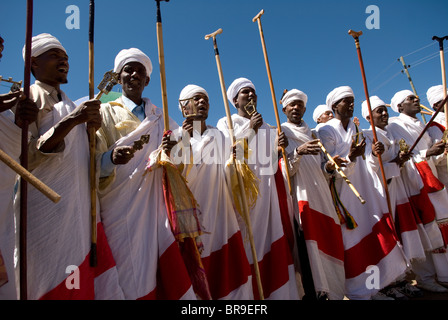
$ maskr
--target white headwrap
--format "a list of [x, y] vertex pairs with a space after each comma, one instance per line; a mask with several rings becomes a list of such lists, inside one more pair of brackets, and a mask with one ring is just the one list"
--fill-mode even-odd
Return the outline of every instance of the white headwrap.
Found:
[[409, 96], [414, 94], [412, 91], [408, 90], [401, 90], [394, 95], [391, 101], [391, 107], [395, 112], [399, 113], [398, 106], [400, 104]]
[[313, 113], [313, 120], [317, 123], [319, 117], [326, 112], [329, 111], [333, 112], [331, 108], [329, 108], [326, 104], [324, 105], [320, 105], [316, 107]]
[[[433, 86], [429, 88], [426, 94], [427, 95], [427, 99], [430, 104], [431, 107], [434, 107], [434, 104], [443, 100], [444, 98], [443, 85], [436, 85], [438, 86]], [[447, 92], [448, 94], [448, 89]]]
[[233, 100], [237, 95], [242, 88], [249, 87], [255, 90], [256, 90], [254, 84], [249, 80], [245, 78], [239, 78], [235, 80], [234, 80], [227, 90], [227, 97], [231, 104], [235, 107]]
[[[46, 52], [52, 49], [59, 49], [65, 52], [66, 53], [65, 49], [59, 41], [59, 40], [50, 34], [46, 33], [43, 33], [36, 36], [32, 37], [31, 50], [31, 56], [33, 57], [37, 57]], [[25, 45], [22, 50], [23, 59], [25, 60]]]
[[326, 104], [331, 110], [333, 105], [333, 104], [338, 101], [344, 98], [349, 97], [354, 97], [354, 94], [352, 90], [349, 86], [340, 86], [342, 87], [338, 87], [333, 90], [327, 95]]
[[308, 98], [306, 94], [301, 91], [296, 89], [291, 89], [293, 90], [290, 90], [284, 95], [282, 99], [281, 104], [285, 107], [291, 103], [292, 101], [299, 100], [303, 101], [306, 107], [307, 102]]
[[[179, 100], [183, 100], [192, 98], [199, 93], [205, 94], [208, 98], [209, 97], [207, 91], [203, 88], [199, 86], [195, 85], [189, 84], [181, 91], [179, 98]], [[179, 108], [182, 112], [182, 106], [186, 106], [187, 101], [182, 101], [184, 102], [179, 102]]]
[[[369, 100], [370, 100], [370, 104], [372, 112], [377, 108], [381, 106], [386, 106], [386, 103], [381, 100], [378, 96], [371, 96]], [[362, 104], [362, 115], [367, 121], [367, 116], [369, 116], [369, 113], [367, 101], [366, 99]]]
[[129, 49], [124, 49], [119, 52], [115, 59], [114, 68], [114, 72], [119, 73], [121, 72], [123, 68], [127, 63], [134, 62], [138, 62], [142, 64], [146, 68], [147, 76], [150, 77], [152, 73], [153, 68], [152, 63], [149, 57], [144, 53], [140, 50], [136, 48], [131, 48]]

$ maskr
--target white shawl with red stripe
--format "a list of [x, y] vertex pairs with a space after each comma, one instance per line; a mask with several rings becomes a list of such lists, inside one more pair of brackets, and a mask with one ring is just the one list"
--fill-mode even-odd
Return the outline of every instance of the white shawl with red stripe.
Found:
[[[199, 205], [200, 212], [199, 219], [204, 233], [201, 237], [204, 247], [201, 257], [206, 272], [211, 294], [213, 299], [249, 300], [253, 299], [252, 280], [250, 265], [247, 259], [243, 241], [230, 191], [226, 181], [224, 147], [225, 139], [223, 134], [214, 127], [208, 126], [206, 131], [201, 136], [196, 130], [190, 139], [190, 143], [182, 148], [182, 153], [178, 156], [183, 156], [183, 174], [187, 181], [188, 185]], [[176, 157], [176, 146], [171, 153], [171, 157]], [[176, 134], [180, 137], [182, 132], [181, 128]]]
[[[114, 261], [98, 216], [98, 240], [97, 244], [98, 266], [93, 269], [89, 264], [91, 236], [90, 206], [89, 159], [89, 146], [85, 124], [74, 127], [64, 139], [65, 146], [63, 151], [49, 155], [44, 162], [32, 171], [35, 176], [61, 195], [61, 199], [56, 205], [35, 188], [28, 187], [28, 225], [27, 229], [28, 275], [28, 291], [29, 299], [60, 299], [64, 300], [79, 299], [122, 299], [123, 295], [118, 283], [118, 276]], [[42, 120], [38, 129], [40, 135], [44, 134], [76, 108], [75, 104], [62, 93], [63, 101], [56, 104], [51, 112], [42, 115]], [[70, 276], [73, 266], [79, 268]], [[76, 284], [79, 279], [79, 289], [73, 289]]]
[[[16, 180], [17, 174], [5, 164], [0, 161], [0, 201], [2, 205], [0, 207], [0, 253], [3, 259], [3, 261], [0, 256], [0, 270], [3, 266], [8, 283], [2, 283], [7, 280], [2, 278], [0, 274], [0, 300], [17, 300], [14, 266], [15, 228], [14, 223], [14, 213], [13, 204], [14, 184]], [[14, 124], [14, 114], [9, 110], [0, 113], [0, 149], [18, 162], [21, 151], [21, 129]]]
[[[392, 213], [397, 234], [401, 241], [405, 254], [409, 260], [416, 259], [425, 259], [425, 247], [428, 242], [428, 237], [417, 211], [411, 203], [408, 197], [401, 174], [400, 168], [396, 162], [392, 162], [398, 154], [400, 150], [397, 141], [393, 139], [392, 135], [386, 131], [376, 127], [376, 132], [378, 140], [383, 143], [385, 150], [381, 157], [387, 182], [388, 180], [388, 188], [391, 203]], [[367, 163], [372, 171], [377, 174], [379, 179], [383, 183], [378, 157], [374, 156], [372, 152], [373, 136], [371, 128], [363, 131], [366, 138], [366, 155]]]
[[[299, 299], [299, 286], [296, 280], [295, 270], [291, 251], [283, 229], [281, 215], [274, 174], [278, 167], [277, 149], [273, 146], [277, 130], [264, 123], [259, 129], [257, 134], [249, 144], [251, 154], [248, 160], [248, 164], [252, 171], [259, 179], [259, 191], [258, 198], [253, 208], [250, 209], [250, 215], [261, 278], [265, 298], [286, 300]], [[250, 120], [235, 114], [232, 117], [236, 139], [247, 137], [250, 132], [249, 124]], [[229, 131], [226, 117], [218, 121], [217, 127], [229, 140]], [[253, 261], [249, 241], [245, 241], [246, 254], [250, 263]], [[258, 300], [258, 292], [254, 272], [253, 277], [254, 298]], [[241, 231], [246, 229], [245, 225], [239, 218]]]
[[282, 123], [282, 130], [286, 135], [289, 144], [286, 150], [290, 159], [290, 172], [295, 198], [298, 203], [298, 213], [304, 234], [316, 292], [328, 294], [329, 300], [339, 300], [344, 298], [345, 288], [344, 259], [344, 248], [340, 222], [332, 202], [329, 186], [321, 168], [321, 155], [308, 155], [298, 156], [295, 151], [297, 147], [313, 139], [311, 135], [311, 130], [303, 120], [300, 126], [289, 123]]
[[[383, 188], [377, 176], [370, 175], [365, 162], [360, 156], [355, 161], [348, 164], [344, 171], [346, 175], [366, 202], [362, 204], [344, 180], [337, 173], [335, 184], [341, 202], [353, 217], [358, 226], [353, 229], [348, 229], [346, 224], [342, 224], [342, 232], [344, 240], [345, 258], [346, 290], [347, 297], [351, 299], [368, 299], [380, 289], [386, 286], [403, 274], [407, 267], [402, 250], [390, 226], [391, 221]], [[357, 131], [354, 123], [350, 122], [346, 131], [338, 119], [332, 119], [319, 129], [318, 134], [324, 146], [332, 157], [339, 155], [347, 159], [353, 138]], [[371, 273], [370, 266], [377, 266], [379, 273], [379, 282], [374, 286], [367, 286], [368, 277]]]
[[[109, 146], [110, 150], [120, 146], [131, 146], [144, 135], [150, 134], [149, 144], [143, 145], [143, 149], [136, 152], [133, 159], [125, 165], [116, 166], [114, 173], [108, 181], [102, 184], [99, 193], [101, 208], [101, 215], [106, 235], [116, 261], [120, 283], [126, 299], [130, 300], [141, 299], [163, 299], [167, 300], [188, 299], [196, 299], [188, 274], [169, 224], [163, 192], [162, 179], [162, 169], [158, 168], [150, 172], [146, 170], [150, 154], [159, 147], [164, 131], [162, 111], [151, 103], [149, 99], [145, 99], [145, 106], [146, 118], [142, 123], [124, 106], [120, 104], [121, 99], [113, 103], [102, 105], [103, 122], [107, 119], [99, 133], [104, 135], [100, 140], [115, 136], [120, 138], [116, 142]], [[170, 128], [174, 129], [178, 127], [174, 121], [170, 121]], [[129, 127], [136, 130], [129, 131]], [[130, 122], [136, 122], [135, 126]]]

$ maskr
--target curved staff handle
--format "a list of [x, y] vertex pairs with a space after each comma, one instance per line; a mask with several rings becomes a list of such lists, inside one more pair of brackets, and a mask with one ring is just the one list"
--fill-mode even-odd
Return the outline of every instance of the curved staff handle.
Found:
[[[253, 22], [258, 21], [258, 24], [260, 35], [266, 66], [271, 92], [275, 115], [277, 124], [278, 132], [279, 134], [282, 133], [280, 120], [279, 116], [277, 103], [272, 77], [266, 46], [262, 26], [261, 21], [261, 17], [264, 13], [263, 8], [252, 20]], [[289, 167], [289, 163], [285, 149], [285, 148], [281, 147], [282, 151], [283, 158], [285, 165], [285, 169], [290, 195], [294, 194], [293, 193], [291, 182]]]
[[[248, 205], [243, 181], [239, 170], [235, 161], [233, 161], [234, 169], [237, 176], [240, 192], [239, 196], [243, 207], [243, 217], [247, 227], [248, 231], [255, 273], [259, 295], [261, 300], [264, 300], [264, 295], [259, 268], [258, 261], [250, 218]], [[234, 146], [236, 141], [234, 131], [228, 100], [226, 94], [226, 90], [220, 58], [216, 39], [216, 35], [223, 33], [221, 28], [216, 31], [205, 36], [205, 40], [213, 39], [215, 55], [217, 65], [221, 88], [225, 109], [231, 142], [231, 145]]]

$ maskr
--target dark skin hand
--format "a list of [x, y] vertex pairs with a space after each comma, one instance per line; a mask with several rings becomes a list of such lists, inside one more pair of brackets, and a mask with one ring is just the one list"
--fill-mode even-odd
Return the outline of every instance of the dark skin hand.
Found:
[[0, 95], [0, 112], [3, 112], [15, 106], [18, 102], [21, 96], [21, 92], [19, 91], [15, 92], [12, 92], [5, 94]]
[[26, 123], [30, 124], [36, 121], [39, 111], [39, 109], [35, 103], [30, 99], [26, 98], [23, 96], [17, 105], [16, 111], [15, 114], [15, 121], [16, 125], [22, 128], [23, 124]]
[[363, 138], [360, 144], [356, 144], [356, 142], [357, 141], [353, 140], [351, 145], [350, 150], [348, 157], [352, 162], [358, 157], [364, 155], [365, 151], [366, 143], [366, 138]]

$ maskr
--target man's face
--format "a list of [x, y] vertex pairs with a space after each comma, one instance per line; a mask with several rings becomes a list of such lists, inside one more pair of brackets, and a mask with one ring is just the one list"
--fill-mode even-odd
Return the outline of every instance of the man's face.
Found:
[[[378, 107], [372, 111], [373, 122], [376, 127], [383, 129], [388, 125], [388, 121], [389, 117], [387, 107], [385, 106], [380, 106]], [[370, 121], [370, 117], [368, 115], [367, 120]]]
[[183, 108], [185, 115], [190, 115], [195, 114], [197, 115], [193, 118], [196, 120], [205, 120], [208, 118], [209, 106], [209, 101], [208, 97], [204, 94], [200, 93], [197, 93], [192, 99], [188, 100], [188, 102]]
[[69, 69], [68, 56], [63, 50], [59, 49], [51, 49], [42, 54], [37, 57], [32, 57], [32, 66], [36, 79], [45, 83], [55, 86], [62, 84], [68, 83], [67, 77]]
[[150, 80], [147, 74], [146, 69], [141, 63], [137, 62], [130, 62], [125, 65], [122, 70], [120, 74], [120, 78], [119, 82], [122, 86], [123, 91], [127, 97], [131, 98], [134, 97], [141, 97], [143, 92], [145, 88], [149, 83]]
[[420, 103], [420, 99], [414, 95], [409, 95], [402, 103], [398, 105], [399, 112], [405, 114], [409, 116], [414, 117], [419, 113], [421, 112]]
[[[433, 109], [436, 110], [438, 109], [443, 101], [444, 100], [441, 100], [439, 101], [433, 105]], [[439, 112], [440, 113], [444, 113], [445, 109], [444, 111], [444, 107], [443, 106]]]
[[252, 100], [254, 104], [255, 108], [257, 104], [257, 96], [254, 89], [250, 87], [245, 87], [240, 90], [236, 98], [234, 99], [234, 103], [239, 112], [240, 115], [250, 117], [247, 113], [244, 107]]
[[294, 100], [285, 107], [283, 109], [284, 114], [287, 116], [288, 122], [299, 125], [301, 124], [303, 116], [306, 110], [305, 103], [301, 100]]
[[340, 100], [333, 105], [333, 109], [335, 117], [340, 120], [347, 119], [349, 119], [353, 117], [354, 107], [354, 97], [347, 97]]
[[317, 120], [318, 120], [318, 123], [325, 123], [334, 118], [334, 115], [332, 111], [328, 110], [329, 111], [325, 111]]

